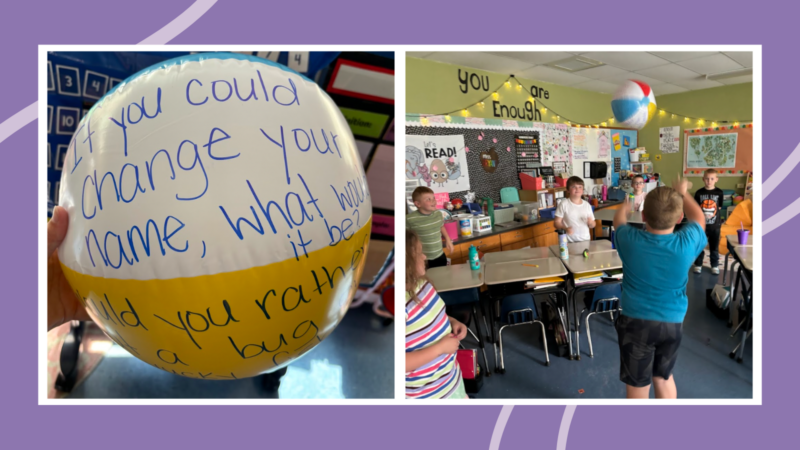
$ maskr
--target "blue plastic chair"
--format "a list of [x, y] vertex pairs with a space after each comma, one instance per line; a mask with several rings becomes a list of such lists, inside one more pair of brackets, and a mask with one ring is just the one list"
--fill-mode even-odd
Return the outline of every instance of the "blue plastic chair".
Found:
[[550, 366], [550, 363], [544, 324], [539, 317], [532, 294], [516, 294], [504, 298], [501, 303], [501, 313], [500, 318], [502, 325], [499, 331], [500, 361], [500, 367], [499, 372], [504, 374], [504, 367], [503, 346], [502, 333], [503, 329], [513, 326], [538, 323], [541, 327], [542, 331], [542, 336], [546, 358], [546, 366]]
[[[598, 314], [609, 313], [614, 321], [614, 312], [621, 313], [622, 309], [620, 305], [621, 289], [621, 284], [615, 283], [611, 284], [601, 284], [595, 289], [590, 299], [588, 294], [585, 298], [588, 307], [581, 311], [581, 314], [588, 309], [588, 313], [585, 320], [590, 351], [590, 357], [593, 357], [593, 353], [592, 342], [589, 323], [589, 318], [593, 315]], [[580, 352], [578, 342], [578, 354]]]
[[517, 189], [513, 187], [505, 187], [500, 190], [501, 203], [520, 202], [519, 194]]

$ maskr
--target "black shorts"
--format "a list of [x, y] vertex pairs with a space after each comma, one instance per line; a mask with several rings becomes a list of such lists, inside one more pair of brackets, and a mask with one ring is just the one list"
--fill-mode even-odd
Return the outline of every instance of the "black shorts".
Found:
[[447, 257], [443, 252], [443, 254], [436, 258], [431, 260], [426, 260], [427, 268], [429, 269], [437, 267], [442, 267], [447, 266]]
[[617, 331], [620, 351], [620, 380], [626, 384], [635, 387], [644, 387], [651, 384], [653, 375], [669, 380], [675, 364], [682, 336], [682, 323], [670, 323], [632, 318], [621, 314], [615, 325]]

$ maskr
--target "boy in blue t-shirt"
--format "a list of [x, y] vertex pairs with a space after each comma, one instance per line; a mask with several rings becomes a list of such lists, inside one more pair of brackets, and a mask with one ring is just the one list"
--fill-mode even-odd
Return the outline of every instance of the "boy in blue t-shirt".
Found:
[[[687, 192], [688, 181], [680, 178], [673, 183], [673, 188], [659, 187], [647, 194], [642, 214], [646, 231], [625, 225], [631, 205], [626, 200], [614, 217], [616, 247], [623, 264], [623, 277], [621, 301], [622, 313], [616, 323], [620, 352], [620, 378], [627, 386], [627, 398], [648, 398], [652, 378], [656, 398], [677, 398], [677, 391], [672, 374], [682, 336], [682, 324], [688, 305], [686, 293], [689, 270], [698, 254], [706, 246], [705, 217], [701, 208]], [[677, 232], [672, 232], [684, 214], [688, 222]]]

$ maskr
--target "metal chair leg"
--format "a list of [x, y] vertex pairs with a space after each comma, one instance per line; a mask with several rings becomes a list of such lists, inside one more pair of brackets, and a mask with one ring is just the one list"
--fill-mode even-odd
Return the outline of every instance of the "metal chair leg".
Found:
[[502, 328], [501, 326], [498, 333], [500, 352], [500, 367], [497, 371], [497, 372], [502, 374], [505, 372], [504, 365], [504, 357], [502, 341], [502, 332], [505, 327], [504, 325]]
[[542, 338], [544, 345], [544, 349], [546, 357], [546, 366], [550, 365], [549, 353], [547, 344], [547, 340], [545, 331], [545, 327], [542, 321], [537, 321], [539, 324], [542, 330]]
[[586, 315], [585, 323], [586, 321], [587, 336], [589, 345], [590, 353], [590, 357], [594, 358], [593, 357], [593, 348], [591, 336], [590, 331], [589, 319], [592, 314], [590, 313]]

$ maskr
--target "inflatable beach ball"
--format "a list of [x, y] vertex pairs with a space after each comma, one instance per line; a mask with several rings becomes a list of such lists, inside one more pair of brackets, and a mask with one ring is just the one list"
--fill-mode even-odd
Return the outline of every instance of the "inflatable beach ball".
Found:
[[213, 53], [176, 58], [149, 68], [118, 84], [87, 113], [68, 147], [60, 187], [60, 203], [69, 213], [69, 230], [58, 256], [69, 283], [93, 319], [111, 339], [138, 358], [158, 368], [186, 377], [232, 380], [277, 370], [316, 347], [341, 321], [358, 286], [368, 247], [372, 219], [370, 193], [350, 128], [335, 104], [317, 84], [279, 64], [241, 54]]
[[656, 103], [653, 91], [650, 86], [640, 81], [634, 80], [627, 80], [618, 88], [613, 97], [611, 104], [613, 115], [618, 124], [623, 127], [635, 129], [642, 129], [650, 120], [655, 115], [656, 109]]

